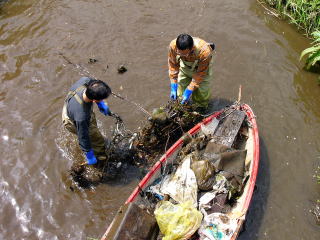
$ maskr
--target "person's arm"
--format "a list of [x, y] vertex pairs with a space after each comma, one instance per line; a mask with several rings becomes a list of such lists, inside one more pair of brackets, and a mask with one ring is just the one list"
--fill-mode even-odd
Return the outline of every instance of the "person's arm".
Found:
[[88, 165], [97, 163], [97, 160], [95, 156], [91, 147], [91, 143], [89, 133], [89, 120], [82, 120], [80, 121], [76, 121], [75, 124], [76, 126], [78, 139], [81, 150], [85, 153], [86, 158]]
[[179, 64], [177, 61], [176, 57], [177, 55], [175, 51], [174, 50], [175, 44], [175, 40], [174, 40], [170, 43], [168, 53], [168, 62], [169, 74], [169, 78], [171, 83], [177, 83], [178, 76], [179, 70]]
[[78, 139], [80, 147], [83, 152], [87, 152], [91, 150], [91, 144], [89, 134], [89, 121], [87, 120], [82, 120], [80, 121], [75, 121], [75, 125], [76, 125]]

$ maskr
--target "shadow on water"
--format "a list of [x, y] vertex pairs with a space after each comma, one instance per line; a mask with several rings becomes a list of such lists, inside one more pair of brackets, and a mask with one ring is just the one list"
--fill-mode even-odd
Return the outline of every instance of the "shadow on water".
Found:
[[270, 185], [270, 172], [269, 159], [267, 149], [264, 140], [260, 137], [259, 142], [260, 140], [260, 156], [259, 169], [257, 178], [256, 185], [246, 219], [244, 227], [244, 231], [240, 235], [238, 239], [241, 240], [256, 240], [260, 239], [259, 236], [259, 231], [267, 206], [267, 202], [269, 193]]

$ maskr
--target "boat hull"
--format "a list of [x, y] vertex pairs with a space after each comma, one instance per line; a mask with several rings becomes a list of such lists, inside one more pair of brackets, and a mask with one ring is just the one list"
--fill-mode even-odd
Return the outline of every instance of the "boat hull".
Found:
[[[241, 216], [238, 221], [237, 228], [231, 239], [236, 239], [241, 230], [247, 212], [251, 201], [255, 185], [258, 172], [259, 160], [259, 140], [258, 129], [256, 121], [255, 116], [251, 108], [246, 104], [240, 105], [240, 110], [244, 111], [247, 117], [247, 121], [249, 122], [250, 128], [247, 146], [246, 147], [248, 151], [247, 154], [248, 161], [250, 161], [249, 172], [249, 178], [244, 189], [243, 193], [240, 198], [237, 208], [237, 212], [239, 212]], [[160, 176], [161, 168], [167, 163], [174, 160], [177, 154], [182, 147], [184, 139], [182, 136], [156, 163], [141, 181], [129, 197], [126, 202], [126, 204], [137, 201], [140, 197], [139, 193], [145, 189], [151, 183]], [[223, 111], [216, 112], [199, 123], [187, 132], [191, 135], [194, 135], [201, 131], [201, 126], [209, 124], [223, 112]], [[109, 231], [112, 226], [113, 222], [112, 222], [107, 230], [101, 240], [106, 240]]]

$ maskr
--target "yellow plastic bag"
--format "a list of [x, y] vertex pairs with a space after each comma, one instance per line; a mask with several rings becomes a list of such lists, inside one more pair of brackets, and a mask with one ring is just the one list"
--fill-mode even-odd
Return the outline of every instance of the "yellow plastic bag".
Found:
[[191, 202], [187, 202], [175, 205], [168, 201], [163, 201], [159, 203], [159, 204], [154, 213], [161, 232], [161, 233], [165, 235], [162, 240], [185, 240], [190, 238], [197, 230], [200, 226], [203, 217], [201, 212], [196, 209]]

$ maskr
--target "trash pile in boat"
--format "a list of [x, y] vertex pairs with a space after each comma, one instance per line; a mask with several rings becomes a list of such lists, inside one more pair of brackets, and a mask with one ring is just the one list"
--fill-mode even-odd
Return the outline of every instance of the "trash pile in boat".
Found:
[[189, 144], [188, 143], [178, 156], [178, 165], [171, 167], [172, 173], [164, 177], [157, 184], [150, 186], [146, 193], [153, 204], [156, 204], [154, 214], [161, 232], [166, 237], [162, 239], [178, 239], [182, 238], [187, 239], [193, 235], [196, 231], [200, 235], [200, 239], [227, 239], [232, 236], [237, 226], [236, 220], [230, 218], [227, 214], [231, 209], [237, 198], [241, 195], [245, 182], [245, 164], [246, 150], [238, 150], [210, 141], [207, 137], [203, 137], [194, 138]]
[[[120, 210], [109, 233], [114, 234], [113, 238], [108, 235], [106, 239], [148, 239], [155, 240], [196, 239], [205, 240], [230, 239], [238, 228], [237, 220], [242, 217], [240, 213], [230, 212], [241, 195], [248, 179], [248, 170], [245, 164], [247, 151], [244, 147], [248, 136], [248, 123], [244, 112], [231, 107], [223, 113], [219, 119], [215, 119], [207, 125], [203, 125], [201, 131], [193, 136], [186, 134], [184, 138], [182, 147], [170, 162], [164, 162], [161, 166], [161, 174], [140, 193], [140, 198], [135, 202], [124, 205], [128, 208]], [[136, 226], [139, 218], [144, 219], [143, 225]]]
[[171, 101], [165, 106], [154, 110], [144, 127], [137, 132], [132, 132], [126, 128], [122, 120], [117, 118], [112, 135], [111, 140], [107, 145], [107, 164], [101, 162], [95, 165], [89, 165], [83, 164], [82, 160], [77, 160], [73, 162], [70, 173], [76, 185], [84, 188], [104, 182], [114, 178], [129, 164], [137, 166], [145, 171], [154, 164], [157, 159], [177, 140], [186, 132], [204, 118], [204, 117], [195, 111], [193, 106], [186, 105], [182, 105], [175, 101]]

